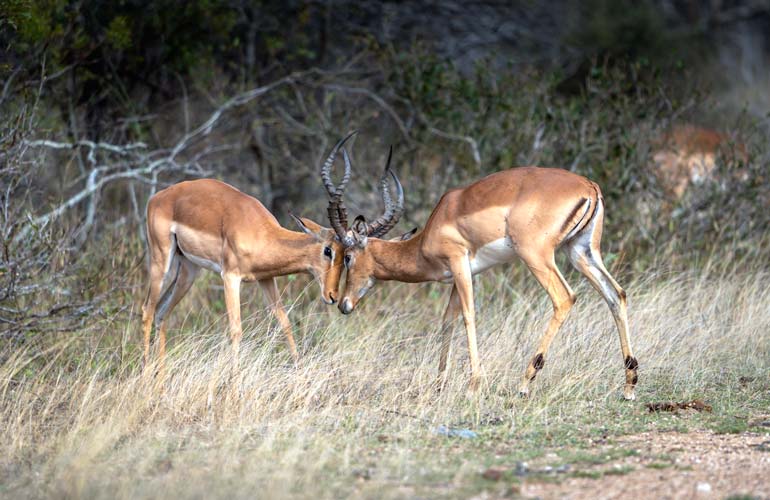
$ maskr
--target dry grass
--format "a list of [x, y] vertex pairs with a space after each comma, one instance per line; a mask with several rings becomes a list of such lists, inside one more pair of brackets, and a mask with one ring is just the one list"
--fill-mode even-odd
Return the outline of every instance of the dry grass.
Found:
[[[433, 389], [438, 354], [437, 329], [448, 288], [384, 284], [350, 318], [301, 298], [292, 314], [303, 355], [300, 365], [293, 368], [273, 323], [262, 313], [246, 322], [248, 330], [242, 351], [243, 385], [238, 397], [228, 381], [228, 346], [221, 319], [205, 329], [186, 325], [172, 337], [168, 379], [161, 390], [152, 376], [143, 376], [137, 363], [138, 322], [112, 325], [113, 331], [86, 331], [45, 346], [18, 348], [0, 365], [0, 497], [230, 497], [455, 496], [478, 489], [479, 470], [501, 456], [537, 456], [545, 446], [570, 445], [593, 433], [622, 433], [662, 424], [642, 412], [644, 401], [703, 397], [715, 406], [714, 416], [751, 413], [768, 400], [766, 376], [770, 367], [770, 274], [759, 266], [734, 267], [650, 276], [624, 285], [629, 293], [633, 345], [641, 364], [639, 401], [630, 404], [619, 400], [623, 374], [619, 344], [609, 311], [584, 281], [570, 275], [580, 298], [549, 354], [529, 400], [521, 400], [512, 393], [545, 325], [550, 306], [533, 279], [506, 272], [486, 275], [477, 281], [480, 347], [488, 384], [478, 397], [466, 397], [467, 369], [461, 328], [456, 331], [451, 382], [439, 396]], [[468, 440], [441, 437], [432, 430], [441, 424], [473, 428], [480, 437]], [[755, 381], [742, 389], [739, 377]]]

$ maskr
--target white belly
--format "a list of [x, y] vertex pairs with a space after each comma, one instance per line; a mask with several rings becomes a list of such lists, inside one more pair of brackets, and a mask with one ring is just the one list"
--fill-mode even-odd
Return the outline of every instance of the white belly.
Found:
[[512, 261], [516, 256], [511, 240], [507, 236], [491, 242], [479, 248], [474, 256], [470, 260], [471, 273], [474, 275], [484, 271], [489, 268], [494, 266]]

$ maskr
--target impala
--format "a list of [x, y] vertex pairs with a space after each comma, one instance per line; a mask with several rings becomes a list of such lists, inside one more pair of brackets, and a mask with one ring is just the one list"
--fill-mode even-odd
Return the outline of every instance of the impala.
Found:
[[[330, 222], [344, 246], [344, 263], [347, 270], [346, 287], [338, 305], [342, 313], [349, 314], [377, 280], [396, 280], [410, 283], [432, 281], [453, 283], [451, 294], [443, 319], [439, 367], [439, 384], [444, 382], [453, 323], [459, 312], [463, 315], [467, 336], [471, 373], [470, 390], [478, 386], [482, 373], [477, 347], [472, 276], [494, 266], [520, 258], [549, 295], [553, 305], [553, 313], [538, 348], [528, 364], [520, 388], [520, 395], [527, 396], [530, 382], [543, 367], [548, 348], [575, 301], [576, 296], [556, 266], [555, 251], [564, 246], [574, 267], [584, 274], [609, 305], [618, 330], [625, 369], [624, 397], [633, 400], [638, 364], [629, 343], [625, 293], [603, 265], [600, 250], [604, 213], [604, 202], [600, 189], [594, 182], [568, 171], [554, 168], [524, 167], [494, 173], [466, 187], [451, 190], [442, 196], [422, 230], [406, 241], [386, 241], [379, 238], [397, 223], [403, 211], [403, 189], [396, 175], [390, 168], [390, 155], [383, 179], [384, 215], [370, 225], [363, 216], [358, 216], [351, 227], [347, 227], [334, 211], [330, 211]], [[387, 174], [395, 181], [397, 198], [394, 202], [387, 186]]]
[[735, 177], [739, 180], [745, 181], [746, 171], [738, 168], [740, 164], [745, 164], [749, 161], [745, 145], [735, 142], [727, 135], [708, 129], [691, 125], [676, 125], [653, 141], [652, 170], [667, 197], [673, 201], [681, 199], [689, 186], [693, 184], [699, 184], [715, 178], [715, 171], [718, 160], [723, 161], [732, 170]]
[[[302, 272], [311, 273], [322, 288], [322, 301], [332, 305], [336, 300], [342, 267], [343, 249], [334, 231], [323, 227], [308, 219], [291, 215], [301, 230], [297, 232], [283, 228], [272, 214], [256, 199], [222, 182], [210, 178], [177, 183], [157, 193], [149, 201], [147, 208], [147, 232], [149, 256], [149, 288], [143, 307], [144, 362], [148, 365], [151, 333], [154, 322], [158, 330], [161, 365], [165, 354], [167, 316], [189, 290], [201, 268], [212, 270], [222, 276], [233, 354], [237, 365], [241, 336], [240, 283], [258, 281], [272, 310], [285, 334], [289, 349], [296, 363], [298, 356], [290, 322], [281, 303], [275, 277]], [[322, 178], [330, 198], [330, 210], [345, 211], [337, 192], [343, 192], [350, 176], [350, 161], [344, 149], [345, 174], [339, 186], [332, 184], [330, 173], [337, 151], [352, 134], [337, 143], [322, 166]]]

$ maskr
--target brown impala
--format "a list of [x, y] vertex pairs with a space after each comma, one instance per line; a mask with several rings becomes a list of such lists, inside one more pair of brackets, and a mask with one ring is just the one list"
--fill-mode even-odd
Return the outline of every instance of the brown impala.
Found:
[[[575, 301], [575, 295], [555, 264], [555, 251], [564, 246], [574, 267], [585, 275], [609, 305], [618, 329], [625, 368], [624, 398], [634, 399], [638, 365], [629, 343], [625, 293], [603, 265], [600, 250], [605, 205], [600, 189], [594, 182], [565, 170], [553, 168], [523, 167], [498, 172], [465, 187], [452, 190], [443, 195], [422, 231], [405, 241], [386, 241], [379, 238], [396, 224], [403, 211], [403, 189], [396, 175], [389, 167], [389, 155], [383, 191], [386, 213], [371, 225], [360, 215], [349, 229], [339, 218], [339, 211], [330, 211], [330, 222], [345, 246], [344, 261], [347, 271], [346, 287], [339, 304], [340, 311], [348, 315], [377, 280], [396, 280], [404, 282], [442, 281], [454, 284], [444, 316], [439, 366], [440, 383], [444, 379], [451, 336], [451, 326], [458, 313], [462, 312], [466, 329], [471, 367], [471, 389], [477, 388], [482, 373], [477, 348], [472, 276], [494, 266], [520, 258], [551, 297], [554, 311], [543, 337], [523, 376], [520, 393], [526, 396], [530, 382], [542, 367], [550, 344]], [[387, 187], [387, 173], [396, 181], [397, 201], [393, 202]]]
[[[150, 198], [147, 209], [147, 228], [150, 270], [149, 290], [143, 308], [144, 358], [146, 366], [149, 360], [150, 337], [154, 319], [159, 331], [161, 363], [165, 355], [166, 317], [189, 290], [201, 268], [212, 270], [222, 276], [234, 356], [237, 363], [240, 342], [242, 335], [240, 308], [240, 282], [259, 281], [273, 312], [285, 333], [291, 353], [296, 362], [298, 357], [290, 323], [281, 303], [275, 277], [301, 272], [311, 273], [322, 288], [322, 299], [330, 305], [336, 301], [342, 266], [343, 249], [333, 230], [322, 227], [308, 219], [292, 216], [303, 232], [296, 232], [283, 228], [272, 214], [257, 200], [222, 182], [210, 178], [177, 183]], [[346, 170], [340, 185], [335, 187], [330, 178], [330, 170], [337, 152], [349, 136], [335, 146], [323, 166], [322, 179], [330, 197], [330, 210], [345, 210], [339, 197], [350, 177], [350, 164], [347, 153], [343, 151]]]
[[746, 147], [743, 143], [734, 141], [729, 136], [710, 129], [686, 124], [674, 126], [652, 142], [652, 170], [668, 199], [674, 202], [682, 198], [689, 186], [716, 180], [718, 175], [717, 166], [721, 160], [728, 167], [734, 179], [741, 181], [747, 180], [747, 171], [744, 167], [749, 159]]

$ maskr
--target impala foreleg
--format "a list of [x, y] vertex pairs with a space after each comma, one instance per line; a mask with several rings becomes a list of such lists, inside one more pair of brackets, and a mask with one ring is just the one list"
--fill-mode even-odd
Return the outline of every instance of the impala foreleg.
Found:
[[235, 274], [223, 273], [224, 292], [229, 324], [230, 338], [231, 338], [233, 359], [233, 373], [237, 373], [239, 364], [239, 352], [242, 333], [240, 299], [240, 291], [241, 277]]
[[264, 279], [259, 281], [269, 306], [273, 313], [276, 317], [285, 335], [289, 350], [295, 364], [297, 363], [299, 358], [294, 337], [293, 336], [292, 327], [287, 314], [281, 302], [279, 292], [275, 278]]
[[563, 323], [575, 302], [575, 295], [557, 268], [552, 253], [548, 257], [530, 256], [522, 257], [532, 273], [551, 298], [553, 309], [553, 313], [546, 330], [534, 355], [531, 359], [524, 374], [520, 388], [520, 395], [525, 396], [529, 395], [529, 384], [536, 376], [539, 370], [543, 368], [545, 361], [545, 357], [553, 339]]
[[454, 322], [460, 312], [459, 295], [455, 286], [453, 286], [449, 300], [443, 318], [441, 330], [441, 339], [437, 386], [439, 391], [442, 389], [446, 381], [446, 372], [448, 364], [448, 359], [450, 355], [454, 326]]
[[450, 262], [450, 268], [454, 277], [454, 286], [457, 291], [461, 310], [463, 315], [467, 337], [468, 347], [471, 369], [471, 377], [469, 386], [469, 390], [473, 391], [477, 390], [482, 380], [482, 371], [478, 353], [475, 319], [475, 312], [473, 292], [472, 276], [469, 259], [467, 254], [462, 257]]

